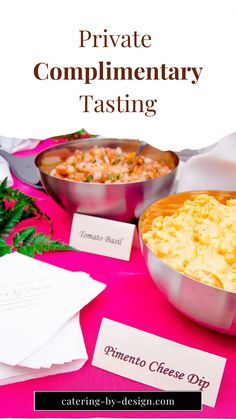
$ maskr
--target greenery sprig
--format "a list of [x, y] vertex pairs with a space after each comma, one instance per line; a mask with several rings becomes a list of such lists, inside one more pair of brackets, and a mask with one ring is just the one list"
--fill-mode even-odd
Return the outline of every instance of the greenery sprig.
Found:
[[[33, 257], [36, 253], [41, 255], [44, 252], [54, 251], [75, 250], [74, 248], [58, 240], [51, 240], [52, 226], [52, 220], [36, 205], [36, 199], [29, 196], [14, 188], [7, 186], [7, 177], [0, 184], [0, 257], [13, 252], [15, 250], [20, 253]], [[14, 234], [14, 229], [20, 222], [31, 218], [44, 219], [50, 224], [50, 235], [46, 235], [43, 233], [37, 233], [36, 227], [32, 227], [23, 228]]]

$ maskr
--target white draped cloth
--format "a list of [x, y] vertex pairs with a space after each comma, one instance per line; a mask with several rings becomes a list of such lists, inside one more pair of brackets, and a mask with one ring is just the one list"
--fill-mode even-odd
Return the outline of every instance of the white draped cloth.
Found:
[[[40, 141], [41, 140], [31, 139], [23, 139], [9, 138], [2, 136], [0, 136], [0, 148], [2, 148], [8, 152], [13, 153], [21, 150], [32, 149], [37, 146]], [[0, 156], [0, 182], [7, 177], [8, 179], [8, 186], [12, 186], [13, 185], [13, 181], [10, 170], [8, 164], [5, 159]]]
[[177, 180], [177, 185], [176, 192], [180, 192], [205, 189], [208, 190], [221, 190], [236, 191], [236, 133], [235, 133], [223, 138], [216, 144], [214, 148], [207, 152], [190, 158], [185, 164], [183, 164]]

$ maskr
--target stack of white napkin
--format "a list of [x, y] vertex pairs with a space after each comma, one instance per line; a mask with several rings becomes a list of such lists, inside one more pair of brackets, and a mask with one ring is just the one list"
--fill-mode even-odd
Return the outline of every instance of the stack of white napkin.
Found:
[[79, 311], [100, 293], [106, 285], [92, 279], [85, 272], [71, 272], [36, 260], [17, 253], [0, 257], [0, 334], [1, 338], [0, 351], [0, 385], [6, 384], [79, 369], [83, 366], [87, 359], [87, 354], [79, 321]]

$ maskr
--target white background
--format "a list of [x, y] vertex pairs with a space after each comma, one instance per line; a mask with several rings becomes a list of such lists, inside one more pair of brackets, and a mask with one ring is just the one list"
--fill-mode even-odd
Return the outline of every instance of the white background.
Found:
[[[112, 1], [108, 0], [91, 1], [70, 0], [64, 1], [0, 0], [0, 40], [1, 57], [0, 76], [0, 135], [20, 137], [46, 138], [52, 135], [76, 131], [83, 127], [89, 132], [112, 136], [144, 139], [163, 149], [171, 148], [175, 150], [187, 147], [196, 148], [207, 145], [236, 130], [236, 111], [235, 107], [236, 85], [236, 55], [235, 51], [236, 37], [236, 1], [226, 0], [171, 0], [167, 1], [151, 0], [147, 1], [127, 0]], [[50, 66], [88, 66], [96, 65], [97, 61], [111, 61], [114, 66], [160, 66], [163, 62], [168, 66], [189, 66], [204, 67], [197, 85], [193, 85], [188, 81], [97, 81], [88, 86], [81, 81], [38, 81], [33, 74], [35, 64], [42, 61], [48, 62]], [[84, 113], [78, 96], [82, 94], [92, 94], [96, 98], [115, 98], [126, 93], [132, 98], [157, 98], [157, 115], [149, 118], [141, 114], [108, 114]], [[149, 33], [152, 37], [152, 47], [147, 49], [141, 48], [86, 48], [82, 49], [78, 47], [79, 30], [89, 30], [95, 34], [102, 33], [105, 27], [112, 34], [132, 34], [135, 29], [142, 34]]]

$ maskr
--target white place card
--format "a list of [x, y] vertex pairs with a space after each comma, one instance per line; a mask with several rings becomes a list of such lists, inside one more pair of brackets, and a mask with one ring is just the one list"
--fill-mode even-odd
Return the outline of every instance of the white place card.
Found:
[[101, 325], [92, 362], [94, 366], [154, 387], [163, 390], [175, 391], [202, 390], [203, 396], [203, 403], [214, 408], [217, 397], [224, 370], [226, 359], [213, 354], [189, 347], [111, 320], [104, 318]]
[[79, 250], [87, 252], [119, 259], [129, 261], [131, 252], [132, 244], [137, 245], [137, 231], [135, 225], [86, 215], [75, 213], [73, 219], [70, 240], [70, 245]]

